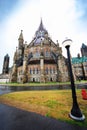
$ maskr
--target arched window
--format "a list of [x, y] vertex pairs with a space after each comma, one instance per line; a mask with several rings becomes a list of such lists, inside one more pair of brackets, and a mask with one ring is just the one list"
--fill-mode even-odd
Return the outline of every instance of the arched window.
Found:
[[46, 57], [50, 56], [49, 55], [49, 52], [47, 50], [46, 52]]
[[36, 57], [38, 58], [40, 55], [39, 51], [37, 50], [39, 49], [36, 49], [35, 56]]

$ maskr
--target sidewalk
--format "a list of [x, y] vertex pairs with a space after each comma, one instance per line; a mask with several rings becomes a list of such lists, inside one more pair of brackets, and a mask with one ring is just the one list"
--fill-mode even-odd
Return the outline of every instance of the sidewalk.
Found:
[[34, 112], [29, 112], [25, 111], [12, 107], [6, 105], [0, 104], [0, 130], [87, 130], [87, 128], [84, 128], [79, 126], [73, 125], [60, 121], [46, 117], [42, 116], [38, 114], [32, 113]]

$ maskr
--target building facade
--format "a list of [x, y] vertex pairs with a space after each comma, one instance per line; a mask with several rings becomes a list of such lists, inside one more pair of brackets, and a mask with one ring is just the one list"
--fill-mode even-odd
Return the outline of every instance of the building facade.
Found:
[[[16, 51], [14, 53], [13, 64], [11, 68], [9, 68], [9, 58], [8, 53], [4, 58], [3, 66], [2, 73], [1, 75], [0, 73], [0, 82], [17, 82], [21, 83], [36, 82], [57, 82], [65, 82], [70, 80], [69, 72], [68, 68], [68, 61], [62, 54], [62, 49], [59, 45], [58, 40], [57, 43], [54, 43], [49, 35], [47, 30], [44, 28], [42, 20], [41, 21], [39, 27], [35, 33], [34, 37], [30, 43], [24, 42], [23, 33], [22, 29], [18, 39], [18, 47], [16, 47]], [[81, 49], [82, 57], [79, 55], [76, 57], [71, 58], [73, 73], [75, 80], [77, 80], [81, 79], [86, 80], [87, 78], [87, 46], [84, 44], [83, 43]]]
[[86, 46], [83, 42], [81, 48], [81, 57], [79, 53], [77, 57], [73, 57], [72, 60], [72, 64], [74, 72], [74, 74], [77, 80], [87, 80], [87, 44]]
[[13, 66], [10, 72], [10, 82], [20, 82], [24, 83], [29, 82], [48, 82], [53, 81], [51, 82], [57, 81], [62, 82], [69, 81], [68, 64], [67, 60], [62, 54], [62, 49], [59, 45], [58, 40], [57, 43], [54, 43], [50, 37], [47, 30], [44, 28], [42, 20], [41, 21], [39, 27], [35, 33], [35, 35], [31, 42], [28, 44], [25, 42], [24, 44], [23, 31], [21, 30], [18, 41], [18, 46], [16, 49], [15, 54], [14, 52]]
[[72, 60], [72, 64], [74, 72], [74, 74], [77, 80], [87, 80], [87, 57], [83, 56], [84, 57], [77, 56], [79, 57], [73, 57]]

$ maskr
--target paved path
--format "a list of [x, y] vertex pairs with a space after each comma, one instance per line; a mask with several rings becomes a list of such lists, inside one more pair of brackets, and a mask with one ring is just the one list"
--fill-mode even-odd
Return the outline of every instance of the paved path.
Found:
[[80, 127], [75, 125], [71, 125], [67, 123], [63, 122], [57, 120], [42, 116], [41, 115], [30, 112], [25, 111], [12, 107], [6, 105], [0, 104], [0, 130], [87, 130], [87, 128]]

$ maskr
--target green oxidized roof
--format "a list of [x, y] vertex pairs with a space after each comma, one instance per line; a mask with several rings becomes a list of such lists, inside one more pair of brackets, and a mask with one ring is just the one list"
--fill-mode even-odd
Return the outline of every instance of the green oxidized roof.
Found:
[[87, 57], [83, 57], [77, 58], [79, 57], [76, 57], [72, 58], [71, 62], [72, 60], [72, 64], [76, 64], [80, 63], [87, 62]]

